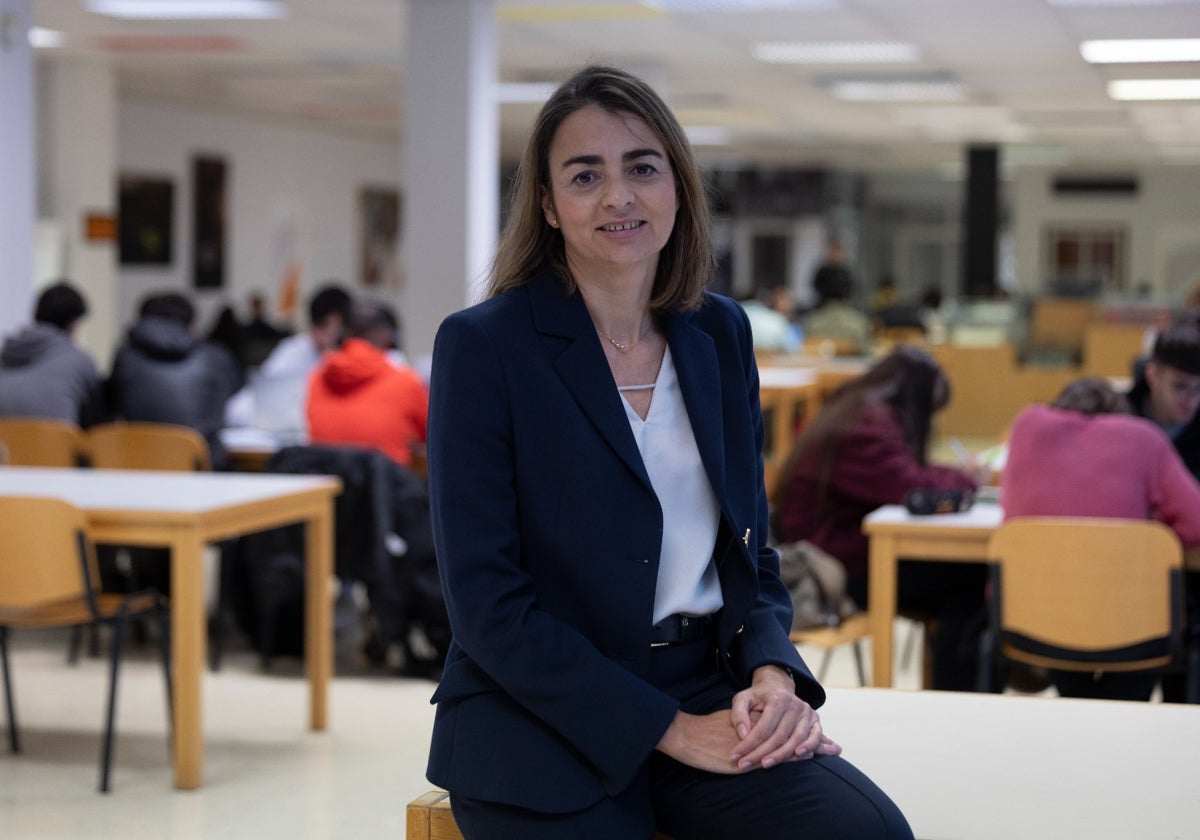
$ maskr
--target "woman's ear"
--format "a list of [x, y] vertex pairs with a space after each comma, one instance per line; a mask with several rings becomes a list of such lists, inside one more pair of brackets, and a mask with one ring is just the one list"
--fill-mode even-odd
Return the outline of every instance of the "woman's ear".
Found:
[[559, 225], [557, 214], [554, 208], [553, 202], [549, 192], [545, 187], [539, 187], [540, 199], [545, 218], [548, 224], [552, 227], [557, 229]]

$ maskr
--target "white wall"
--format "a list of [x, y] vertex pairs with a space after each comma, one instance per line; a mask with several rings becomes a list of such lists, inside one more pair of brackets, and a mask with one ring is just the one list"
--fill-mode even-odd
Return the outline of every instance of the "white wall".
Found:
[[[143, 294], [153, 290], [176, 289], [191, 293], [192, 223], [191, 161], [194, 155], [214, 155], [227, 160], [227, 201], [225, 287], [220, 290], [199, 290], [193, 296], [200, 311], [199, 326], [206, 330], [220, 304], [228, 301], [244, 314], [248, 292], [260, 290], [274, 302], [289, 253], [298, 257], [301, 272], [297, 328], [303, 326], [307, 292], [327, 279], [336, 279], [358, 292], [359, 254], [358, 195], [363, 186], [399, 188], [400, 156], [398, 140], [368, 139], [324, 133], [296, 124], [255, 119], [230, 113], [191, 109], [175, 104], [122, 95], [118, 108], [118, 169], [133, 174], [166, 176], [175, 183], [173, 263], [164, 267], [120, 266], [118, 318], [126, 326]], [[395, 292], [373, 289], [369, 293], [395, 302]], [[401, 248], [405, 209], [401, 210]]]
[[1130, 288], [1148, 285], [1155, 295], [1174, 305], [1180, 305], [1189, 285], [1200, 280], [1200, 172], [1194, 167], [1165, 167], [1147, 171], [1115, 174], [1136, 176], [1140, 188], [1132, 196], [1056, 196], [1052, 189], [1055, 176], [1070, 174], [1057, 170], [1021, 169], [1013, 179], [1012, 225], [1015, 241], [1017, 280], [1021, 293], [1038, 294], [1044, 285], [1041, 238], [1047, 224], [1113, 222], [1124, 226], [1128, 236]]

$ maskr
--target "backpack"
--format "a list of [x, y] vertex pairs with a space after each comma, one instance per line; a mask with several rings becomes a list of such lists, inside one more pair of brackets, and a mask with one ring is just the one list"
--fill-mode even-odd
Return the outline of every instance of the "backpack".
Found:
[[846, 593], [846, 574], [843, 565], [834, 557], [807, 540], [775, 546], [780, 556], [781, 579], [789, 591], [793, 608], [793, 631], [820, 626], [838, 626], [844, 618], [859, 610], [856, 604]]

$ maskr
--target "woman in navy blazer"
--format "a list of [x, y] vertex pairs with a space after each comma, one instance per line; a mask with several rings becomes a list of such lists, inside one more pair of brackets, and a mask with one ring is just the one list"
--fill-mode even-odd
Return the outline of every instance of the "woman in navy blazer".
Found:
[[588, 67], [560, 87], [543, 109], [516, 178], [514, 200], [492, 273], [489, 300], [447, 318], [435, 343], [427, 457], [434, 532], [454, 639], [434, 701], [438, 706], [427, 776], [448, 790], [459, 827], [467, 838], [649, 838], [657, 829], [678, 837], [912, 837], [904, 818], [884, 793], [842, 758], [814, 712], [825, 695], [788, 639], [790, 604], [768, 536], [761, 459], [763, 425], [749, 324], [735, 302], [703, 292], [714, 266], [703, 187], [681, 128], [660, 98], [641, 81], [614, 68]]

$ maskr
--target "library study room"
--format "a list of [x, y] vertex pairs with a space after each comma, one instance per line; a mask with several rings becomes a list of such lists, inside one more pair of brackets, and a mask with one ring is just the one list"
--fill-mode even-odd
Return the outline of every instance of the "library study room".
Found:
[[713, 840], [819, 838], [951, 840], [1170, 840], [1200, 831], [1200, 478], [1200, 0], [0, 0], [0, 757], [0, 839], [27, 840], [307, 838]]

